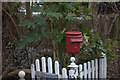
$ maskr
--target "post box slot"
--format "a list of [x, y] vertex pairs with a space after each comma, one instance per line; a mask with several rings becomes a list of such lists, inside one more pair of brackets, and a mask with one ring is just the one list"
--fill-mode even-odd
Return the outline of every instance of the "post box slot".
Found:
[[78, 43], [82, 42], [82, 39], [71, 39], [71, 42], [74, 43]]

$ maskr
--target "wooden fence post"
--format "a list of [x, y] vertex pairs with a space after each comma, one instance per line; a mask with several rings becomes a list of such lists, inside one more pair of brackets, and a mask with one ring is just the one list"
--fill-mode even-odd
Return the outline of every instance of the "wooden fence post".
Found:
[[99, 78], [106, 78], [107, 76], [107, 62], [106, 55], [103, 53], [102, 53], [99, 60]]
[[21, 78], [18, 80], [26, 80], [24, 78], [26, 74], [25, 73], [24, 71], [19, 71], [18, 76]]
[[71, 57], [70, 60], [71, 61], [70, 65], [67, 66], [70, 68], [69, 73], [69, 78], [76, 78], [77, 80], [78, 74], [78, 65], [75, 64], [75, 57]]
[[104, 54], [103, 65], [104, 69], [103, 67], [104, 71], [103, 69], [104, 77], [102, 78], [107, 78], [107, 61], [106, 54]]

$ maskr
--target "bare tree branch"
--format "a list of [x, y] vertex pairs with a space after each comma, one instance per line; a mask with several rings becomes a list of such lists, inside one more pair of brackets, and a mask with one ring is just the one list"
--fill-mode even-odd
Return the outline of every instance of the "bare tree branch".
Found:
[[111, 24], [108, 32], [107, 35], [109, 35], [113, 26], [114, 23], [118, 15], [117, 13], [113, 20]]

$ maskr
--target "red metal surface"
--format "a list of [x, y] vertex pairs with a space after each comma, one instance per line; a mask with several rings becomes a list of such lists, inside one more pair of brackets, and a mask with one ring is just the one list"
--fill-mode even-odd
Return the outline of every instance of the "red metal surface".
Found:
[[82, 42], [81, 35], [82, 33], [77, 31], [76, 32], [74, 28], [72, 28], [72, 31], [66, 32], [66, 52], [73, 54], [79, 53], [80, 51], [80, 43]]
[[83, 33], [76, 31], [74, 30], [76, 29], [72, 28], [72, 31], [66, 32], [67, 36], [68, 34], [73, 35], [75, 34], [76, 36], [78, 33], [78, 35]]
[[83, 34], [81, 32], [75, 31], [68, 31], [70, 32], [66, 32], [66, 34]]
[[65, 36], [68, 37], [77, 38], [81, 38], [83, 36], [78, 35], [80, 36], [70, 35]]

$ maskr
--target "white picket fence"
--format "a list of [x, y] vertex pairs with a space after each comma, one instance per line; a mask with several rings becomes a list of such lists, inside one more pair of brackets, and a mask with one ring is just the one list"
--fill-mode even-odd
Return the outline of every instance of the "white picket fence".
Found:
[[[38, 77], [36, 78], [36, 72], [44, 73], [48, 73], [46, 74], [39, 74], [42, 75], [43, 78], [45, 75], [47, 75], [46, 77], [54, 74], [55, 76], [56, 74], [57, 78], [63, 78], [65, 79], [74, 78], [78, 79], [77, 78], [83, 79], [96, 78], [96, 79], [101, 78], [106, 78], [107, 76], [107, 61], [106, 56], [103, 52], [99, 59], [92, 60], [87, 62], [87, 63], [77, 65], [74, 63], [75, 59], [74, 57], [71, 57], [70, 61], [71, 61], [70, 65], [68, 65], [69, 69], [63, 68], [62, 67], [62, 72], [59, 68], [59, 64], [60, 65], [58, 61], [55, 61], [54, 65], [54, 69], [53, 66], [53, 62], [51, 57], [47, 58], [47, 59], [44, 57], [41, 58], [41, 63], [40, 65], [40, 60], [38, 59], [36, 59], [35, 64], [36, 65], [32, 64], [31, 65], [31, 78], [34, 80], [35, 80], [35, 78], [38, 79]], [[20, 75], [19, 78], [20, 76], [20, 80], [26, 80], [23, 78], [25, 75], [21, 77]], [[19, 75], [25, 74], [24, 72], [21, 72], [21, 74], [20, 73], [19, 71]], [[61, 75], [60, 73], [61, 71]]]

